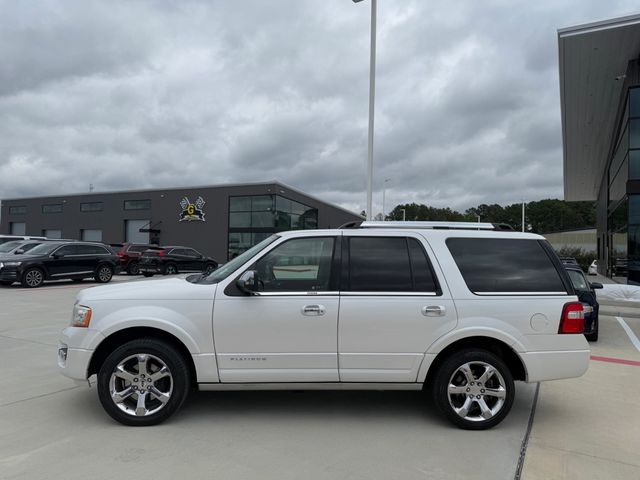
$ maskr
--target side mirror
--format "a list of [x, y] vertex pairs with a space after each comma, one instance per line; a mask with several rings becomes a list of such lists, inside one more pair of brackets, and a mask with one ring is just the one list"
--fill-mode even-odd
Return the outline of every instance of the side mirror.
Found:
[[16, 255], [20, 255], [24, 254], [24, 250], [23, 249], [19, 249], [14, 252]]
[[591, 282], [590, 285], [592, 289], [603, 289], [603, 284], [598, 282]]
[[243, 292], [250, 295], [254, 295], [258, 291], [258, 287], [257, 272], [253, 270], [248, 270], [241, 275], [236, 281], [237, 287]]
[[55, 253], [51, 256], [55, 259], [59, 259], [64, 257], [64, 255], [63, 254]]

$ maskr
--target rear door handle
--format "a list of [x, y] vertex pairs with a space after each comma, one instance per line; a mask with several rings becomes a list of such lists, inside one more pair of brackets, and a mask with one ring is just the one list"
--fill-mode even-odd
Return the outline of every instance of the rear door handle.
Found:
[[446, 312], [446, 308], [443, 306], [436, 305], [434, 306], [426, 306], [422, 308], [422, 314], [425, 316], [444, 316]]
[[321, 316], [325, 314], [326, 310], [324, 306], [322, 305], [315, 304], [313, 305], [306, 305], [302, 307], [302, 314], [308, 316]]

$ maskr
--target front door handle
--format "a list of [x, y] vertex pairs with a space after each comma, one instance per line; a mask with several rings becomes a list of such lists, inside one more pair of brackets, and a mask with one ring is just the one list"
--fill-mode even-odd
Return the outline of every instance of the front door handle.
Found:
[[446, 308], [443, 306], [435, 305], [433, 306], [426, 306], [422, 308], [422, 314], [425, 316], [444, 316], [446, 312]]
[[306, 305], [302, 307], [302, 314], [308, 316], [321, 316], [325, 314], [326, 310], [324, 306], [322, 305], [315, 304], [313, 305]]

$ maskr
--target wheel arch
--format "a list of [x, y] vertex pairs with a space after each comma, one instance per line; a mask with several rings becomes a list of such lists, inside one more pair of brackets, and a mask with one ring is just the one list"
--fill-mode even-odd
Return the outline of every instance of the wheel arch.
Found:
[[486, 350], [499, 356], [506, 364], [513, 376], [514, 380], [519, 380], [526, 381], [527, 377], [527, 371], [524, 363], [516, 351], [509, 345], [503, 341], [493, 337], [477, 335], [456, 340], [451, 343], [441, 350], [430, 363], [421, 367], [418, 379], [418, 381], [423, 381], [426, 387], [430, 387], [434, 376], [441, 364], [453, 353], [463, 349], [474, 348], [482, 350]]
[[197, 383], [197, 374], [193, 358], [189, 350], [181, 340], [172, 334], [163, 330], [157, 328], [144, 326], [137, 326], [119, 330], [109, 335], [98, 345], [93, 354], [90, 361], [87, 372], [87, 378], [94, 374], [97, 374], [109, 354], [116, 348], [129, 341], [141, 338], [152, 338], [164, 341], [172, 345], [184, 358], [189, 368], [191, 376], [191, 382], [194, 387]]

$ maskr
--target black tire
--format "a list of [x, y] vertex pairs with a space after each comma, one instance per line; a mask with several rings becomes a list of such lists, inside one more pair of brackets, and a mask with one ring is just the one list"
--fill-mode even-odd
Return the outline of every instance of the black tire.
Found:
[[174, 275], [179, 273], [176, 265], [172, 263], [168, 263], [164, 268], [163, 271], [163, 275]]
[[598, 341], [599, 331], [599, 320], [597, 319], [596, 318], [593, 332], [589, 334], [585, 334], [585, 337], [587, 341], [592, 342], [596, 342]]
[[95, 272], [94, 279], [96, 283], [108, 283], [112, 280], [114, 272], [113, 268], [107, 264], [99, 265]]
[[0, 285], [5, 286], [10, 286], [15, 282], [11, 281], [0, 281]]
[[[191, 386], [190, 370], [184, 356], [169, 343], [151, 338], [142, 338], [127, 342], [113, 351], [105, 360], [98, 373], [98, 396], [105, 411], [115, 420], [125, 425], [136, 426], [148, 426], [161, 423], [177, 412], [187, 398]], [[118, 404], [112, 396], [112, 392], [127, 392], [136, 385], [137, 391], [156, 388], [162, 393], [168, 392], [166, 403], [161, 401], [151, 393], [146, 393], [144, 407], [149, 406], [148, 412], [140, 416], [136, 415], [138, 400], [138, 393], [133, 392]], [[157, 373], [151, 370], [165, 364], [170, 375], [153, 381], [151, 386], [142, 378], [138, 359], [139, 355], [146, 355], [147, 375]], [[131, 365], [131, 371], [125, 366], [125, 371], [136, 372], [137, 380], [128, 381], [114, 374], [118, 365]]]
[[[501, 422], [506, 416], [512, 407], [515, 396], [515, 387], [512, 374], [502, 359], [489, 351], [478, 349], [464, 349], [450, 355], [439, 367], [435, 374], [432, 392], [434, 403], [443, 415], [454, 424], [462, 429], [475, 430], [481, 430], [491, 428]], [[498, 375], [494, 373], [488, 377], [489, 388], [477, 382], [486, 371], [486, 365], [493, 367]], [[460, 371], [468, 363], [471, 370], [471, 380]], [[497, 392], [501, 386], [503, 390], [503, 398], [488, 394], [487, 390]], [[453, 393], [450, 399], [449, 392], [450, 385], [460, 388], [462, 393]], [[484, 403], [486, 415], [492, 415], [487, 418], [482, 413], [480, 400]], [[463, 409], [468, 401], [467, 414]], [[460, 414], [454, 408], [460, 409]]]
[[129, 275], [138, 275], [140, 274], [139, 267], [139, 262], [133, 261], [131, 262], [130, 262], [127, 268], [127, 271]]
[[147, 272], [143, 272], [143, 276], [147, 278], [153, 277], [154, 275], [154, 273]]
[[24, 271], [22, 275], [21, 282], [22, 287], [29, 288], [36, 288], [41, 286], [44, 282], [44, 273], [41, 269], [36, 267], [32, 267]]

